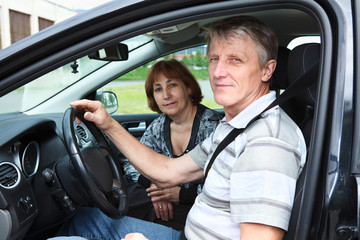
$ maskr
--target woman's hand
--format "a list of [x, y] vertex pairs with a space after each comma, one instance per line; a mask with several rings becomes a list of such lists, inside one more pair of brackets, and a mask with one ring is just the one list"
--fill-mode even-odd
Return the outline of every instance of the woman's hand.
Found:
[[168, 220], [173, 218], [173, 207], [171, 202], [167, 201], [152, 201], [155, 212], [157, 218], [160, 218], [164, 221], [168, 221]]
[[180, 187], [178, 186], [173, 187], [169, 188], [159, 188], [154, 184], [152, 184], [146, 191], [148, 192], [148, 196], [151, 197], [152, 201], [168, 201], [177, 204], [179, 203]]

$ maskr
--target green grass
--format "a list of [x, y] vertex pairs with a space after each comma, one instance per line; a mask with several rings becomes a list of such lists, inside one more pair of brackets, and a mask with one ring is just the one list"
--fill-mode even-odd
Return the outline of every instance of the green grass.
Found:
[[[137, 85], [125, 86], [111, 87], [106, 89], [106, 90], [114, 92], [117, 96], [119, 104], [119, 107], [116, 114], [128, 114], [149, 113], [153, 113], [153, 111], [149, 109], [147, 104], [147, 100], [143, 84], [135, 84]], [[203, 99], [202, 104], [210, 108], [215, 109], [221, 108], [223, 107], [215, 103], [213, 99]]]
[[119, 106], [119, 107], [116, 113], [126, 114], [145, 113], [152, 113], [152, 111], [148, 108], [146, 96], [143, 84], [136, 84], [136, 85], [117, 87], [112, 87], [105, 90], [108, 90], [113, 92], [117, 95]]
[[211, 109], [221, 109], [224, 107], [218, 104], [212, 99], [206, 99], [204, 98], [201, 103], [202, 104], [206, 106]]
[[119, 80], [145, 80], [147, 75], [147, 73], [149, 69], [146, 67], [139, 67], [118, 78], [116, 79]]
[[209, 78], [208, 75], [208, 70], [206, 69], [202, 69], [198, 70], [191, 70], [192, 74], [194, 75], [197, 80], [205, 80]]

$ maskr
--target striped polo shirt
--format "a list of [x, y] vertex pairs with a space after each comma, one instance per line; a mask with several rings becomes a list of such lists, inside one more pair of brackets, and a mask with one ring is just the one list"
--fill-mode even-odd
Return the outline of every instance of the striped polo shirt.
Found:
[[[219, 154], [208, 174], [202, 193], [197, 197], [193, 206], [187, 217], [185, 232], [187, 239], [195, 240], [200, 239], [240, 239], [240, 223], [258, 223], [273, 226], [287, 230], [295, 193], [296, 181], [306, 160], [306, 145], [300, 129], [282, 109], [277, 106], [262, 114], [261, 118], [252, 124]], [[275, 92], [270, 93], [258, 99], [229, 122], [223, 119], [211, 136], [195, 148], [189, 153], [194, 162], [200, 167], [205, 169], [213, 153], [218, 145], [232, 129], [245, 127], [250, 120], [264, 110], [275, 98]]]

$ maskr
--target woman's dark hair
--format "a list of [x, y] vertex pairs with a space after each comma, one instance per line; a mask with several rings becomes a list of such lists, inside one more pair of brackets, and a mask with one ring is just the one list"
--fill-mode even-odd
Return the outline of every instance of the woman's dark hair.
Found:
[[163, 60], [156, 63], [149, 69], [147, 77], [145, 84], [145, 89], [149, 108], [155, 112], [162, 113], [155, 101], [153, 85], [158, 79], [162, 73], [166, 78], [175, 78], [180, 81], [184, 84], [186, 88], [190, 89], [190, 98], [193, 104], [194, 105], [200, 103], [203, 97], [200, 87], [197, 81], [193, 75], [185, 65], [177, 60], [172, 59], [170, 60]]

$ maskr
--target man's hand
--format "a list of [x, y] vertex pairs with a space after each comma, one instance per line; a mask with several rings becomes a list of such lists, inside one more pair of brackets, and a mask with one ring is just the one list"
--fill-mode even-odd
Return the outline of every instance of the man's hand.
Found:
[[146, 238], [143, 234], [139, 233], [130, 233], [126, 235], [125, 238], [120, 239], [122, 240], [150, 240]]
[[70, 103], [70, 106], [80, 108], [84, 110], [85, 111], [84, 118], [89, 121], [94, 122], [97, 127], [102, 130], [106, 130], [112, 126], [114, 120], [112, 118], [107, 112], [103, 106], [101, 102], [97, 101], [85, 100], [80, 100]]

